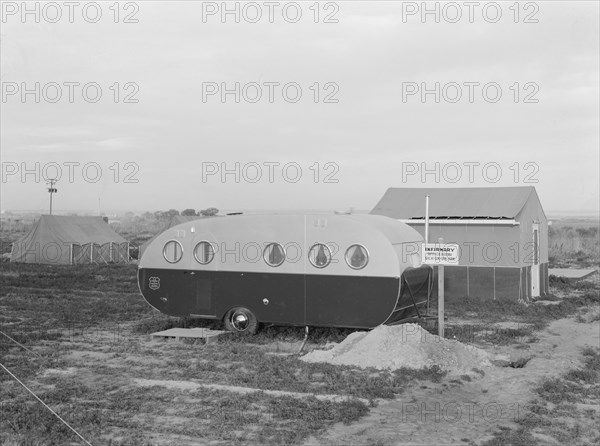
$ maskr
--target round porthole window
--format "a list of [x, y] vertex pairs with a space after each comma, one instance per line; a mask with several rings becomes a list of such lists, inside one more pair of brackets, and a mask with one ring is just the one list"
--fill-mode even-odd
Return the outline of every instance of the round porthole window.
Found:
[[283, 247], [278, 243], [269, 243], [263, 253], [263, 257], [266, 263], [271, 266], [274, 267], [280, 266], [285, 260], [285, 252]]
[[176, 263], [181, 260], [183, 253], [183, 248], [181, 244], [175, 240], [169, 240], [165, 245], [163, 249], [163, 256], [167, 262], [172, 263]]
[[206, 241], [200, 241], [195, 247], [194, 252], [194, 256], [197, 262], [204, 265], [209, 263], [213, 260], [215, 252], [214, 248], [210, 242]]
[[317, 268], [324, 268], [331, 263], [331, 252], [328, 246], [324, 244], [318, 243], [312, 246], [309, 252], [309, 260], [311, 264]]
[[360, 269], [364, 268], [367, 264], [369, 259], [368, 252], [365, 247], [359, 244], [354, 244], [349, 247], [346, 251], [345, 256], [346, 263], [353, 269]]

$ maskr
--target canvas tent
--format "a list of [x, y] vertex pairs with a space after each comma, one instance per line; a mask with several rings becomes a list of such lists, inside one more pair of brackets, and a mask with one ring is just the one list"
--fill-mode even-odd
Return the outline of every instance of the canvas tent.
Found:
[[437, 243], [441, 237], [444, 243], [457, 243], [460, 248], [459, 266], [447, 266], [445, 270], [445, 293], [448, 298], [469, 296], [496, 299], [503, 298], [528, 300], [546, 294], [548, 290], [548, 222], [534, 187], [492, 187], [488, 188], [389, 188], [371, 212], [373, 214], [384, 215], [405, 222], [424, 235], [425, 229], [425, 195], [430, 197], [430, 220], [429, 243]]
[[28, 234], [13, 243], [10, 260], [14, 262], [56, 264], [125, 263], [129, 261], [129, 243], [109, 226], [102, 217], [93, 217], [42, 215]]
[[140, 258], [147, 247], [157, 236], [166, 230], [170, 228], [179, 224], [198, 219], [206, 217], [200, 216], [192, 216], [174, 215], [170, 220], [164, 228], [158, 233], [141, 245], [139, 247], [139, 254], [138, 258]]

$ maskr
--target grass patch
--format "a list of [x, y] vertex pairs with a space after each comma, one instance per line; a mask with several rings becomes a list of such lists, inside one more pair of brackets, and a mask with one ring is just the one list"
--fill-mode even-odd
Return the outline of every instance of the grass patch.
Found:
[[48, 265], [13, 263], [0, 263], [0, 283], [5, 290], [13, 288], [40, 288], [53, 294], [60, 291], [69, 291], [80, 290], [84, 291], [97, 290], [104, 292], [113, 291], [119, 293], [134, 293], [139, 295], [136, 272], [138, 266], [130, 264], [94, 265]]
[[[384, 371], [320, 363], [307, 363], [293, 356], [266, 355], [258, 346], [225, 341], [216, 343], [202, 346], [201, 350], [184, 344], [168, 354], [167, 362], [172, 364], [171, 379], [178, 379], [254, 388], [266, 390], [282, 390], [305, 393], [346, 395], [368, 399], [393, 398], [417, 381], [428, 381], [439, 382], [446, 373], [437, 367], [419, 370], [409, 369], [402, 369], [394, 371]], [[149, 379], [164, 379], [164, 370], [148, 369], [140, 370], [140, 376]], [[194, 358], [192, 351], [200, 355]]]
[[[256, 335], [250, 338], [242, 336], [232, 337], [232, 339], [242, 342], [246, 342], [254, 344], [267, 344], [274, 341], [295, 342], [300, 341], [304, 338], [305, 332], [304, 327], [288, 327], [264, 326]], [[311, 343], [320, 344], [325, 344], [329, 342], [334, 342], [338, 343], [344, 340], [350, 334], [358, 330], [355, 329], [333, 328], [315, 327], [310, 329], [309, 334], [309, 339]]]
[[[2, 264], [0, 271], [1, 330], [25, 346], [30, 352], [6, 340], [0, 341], [2, 362], [87, 438], [100, 444], [139, 445], [177, 442], [179, 437], [217, 444], [297, 444], [335, 422], [349, 423], [366, 414], [379, 398], [393, 398], [418, 381], [440, 381], [444, 374], [440, 369], [381, 371], [302, 362], [296, 357], [265, 354], [272, 342], [297, 342], [303, 339], [304, 328], [265, 326], [255, 337], [225, 336], [207, 345], [172, 342], [147, 343], [145, 338], [136, 335], [177, 327], [196, 327], [221, 328], [217, 322], [159, 315], [145, 303], [137, 288], [134, 267], [129, 265], [77, 266]], [[0, 372], [0, 444], [21, 444], [34, 438], [41, 444], [72, 444], [77, 438], [5, 373]], [[272, 396], [261, 392], [245, 395], [201, 388], [183, 391], [160, 387], [137, 388], [131, 384], [134, 378], [188, 381], [316, 394], [334, 394], [346, 396], [347, 400], [339, 402], [322, 401], [314, 397], [299, 398]], [[353, 329], [311, 329], [310, 342], [319, 345], [343, 340]]]
[[527, 428], [522, 428], [515, 430], [511, 430], [507, 428], [501, 428], [500, 434], [496, 434], [494, 438], [485, 443], [485, 446], [530, 446], [539, 444]]
[[547, 379], [540, 383], [535, 391], [538, 397], [529, 405], [529, 412], [518, 420], [520, 426], [517, 430], [503, 429], [497, 432], [494, 438], [486, 443], [485, 446], [516, 445], [529, 445], [546, 444], [549, 436], [559, 444], [597, 444], [600, 440], [600, 432], [598, 428], [598, 413], [596, 409], [600, 403], [600, 349], [587, 348], [582, 351], [583, 357], [583, 367], [568, 371], [559, 378]]
[[[289, 397], [275, 397], [259, 393], [247, 395], [204, 389], [189, 391], [168, 389], [158, 386], [147, 388], [133, 388], [125, 389], [109, 384], [91, 387], [71, 378], [58, 381], [52, 390], [40, 393], [40, 397], [86, 438], [93, 441], [109, 437], [121, 437], [112, 445], [155, 444], [152, 440], [157, 435], [183, 435], [208, 442], [213, 440], [219, 444], [263, 444], [267, 445], [296, 444], [336, 422], [350, 423], [365, 415], [369, 408], [360, 401], [351, 399], [341, 402], [321, 401], [313, 397], [300, 399]], [[38, 402], [33, 401], [12, 385], [7, 391], [7, 398], [1, 406], [0, 437], [6, 444], [14, 438], [37, 438], [47, 444], [66, 444], [76, 440], [75, 435]], [[105, 397], [118, 394], [118, 398]], [[152, 424], [151, 435], [147, 428]]]
[[580, 267], [597, 266], [600, 259], [600, 247], [599, 228], [596, 221], [592, 227], [591, 222], [585, 227], [578, 227], [566, 225], [549, 226], [548, 230], [549, 246], [549, 259], [551, 266], [567, 267], [575, 264]]
[[[473, 332], [485, 330], [491, 324], [502, 321], [516, 321], [523, 324], [531, 324], [531, 328], [520, 327], [516, 330], [499, 330], [493, 329], [493, 333], [489, 335], [490, 341], [509, 342], [511, 337], [522, 338], [532, 336], [532, 331], [539, 330], [547, 326], [549, 322], [577, 314], [584, 307], [597, 307], [600, 303], [600, 289], [597, 281], [587, 281], [583, 281], [562, 283], [559, 288], [568, 295], [562, 299], [549, 299], [560, 301], [556, 304], [546, 305], [539, 303], [525, 305], [516, 301], [498, 300], [483, 300], [472, 298], [457, 299], [447, 303], [447, 313], [452, 317], [471, 319], [479, 321], [469, 329]], [[457, 340], [466, 339], [464, 333], [458, 333]], [[452, 336], [457, 334], [451, 331], [447, 332]]]

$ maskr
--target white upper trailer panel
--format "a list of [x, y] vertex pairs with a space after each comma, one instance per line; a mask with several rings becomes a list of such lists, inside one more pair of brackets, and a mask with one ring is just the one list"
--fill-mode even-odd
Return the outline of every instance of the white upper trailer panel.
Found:
[[140, 261], [139, 268], [218, 271], [231, 271], [300, 274], [399, 277], [406, 267], [419, 266], [420, 260], [410, 253], [418, 252], [423, 239], [419, 233], [407, 225], [387, 217], [374, 215], [284, 215], [275, 214], [271, 215], [241, 215], [199, 219], [181, 224], [168, 229], [156, 237], [146, 249]]

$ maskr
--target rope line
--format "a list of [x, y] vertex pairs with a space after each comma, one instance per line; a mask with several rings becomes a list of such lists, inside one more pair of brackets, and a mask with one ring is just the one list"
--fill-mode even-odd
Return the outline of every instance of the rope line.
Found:
[[0, 362], [0, 366], [14, 379], [22, 386], [32, 395], [46, 408], [64, 424], [80, 438], [83, 442], [89, 446], [93, 446], [87, 440], [72, 427], [52, 409], [45, 403], [32, 391], [21, 381], [9, 370]]
[[0, 333], [24, 349], [30, 352], [43, 359], [39, 354], [33, 351], [21, 344], [17, 341], [8, 335], [1, 331], [0, 332]]

